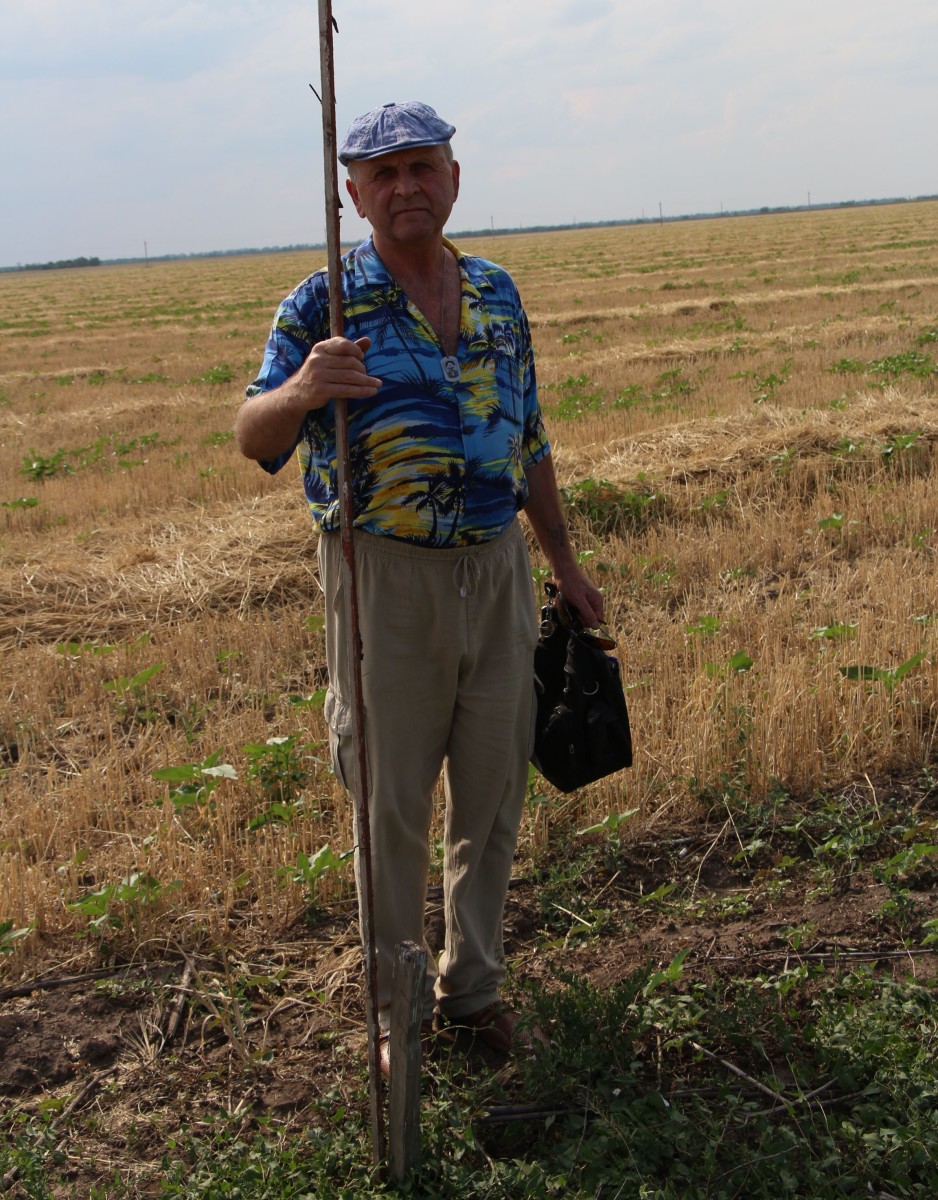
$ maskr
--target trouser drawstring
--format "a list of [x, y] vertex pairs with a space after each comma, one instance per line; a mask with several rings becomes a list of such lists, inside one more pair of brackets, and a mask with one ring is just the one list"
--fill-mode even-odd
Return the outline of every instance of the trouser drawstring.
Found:
[[462, 555], [456, 562], [453, 572], [453, 580], [461, 598], [465, 598], [474, 593], [481, 576], [480, 569], [475, 557], [468, 555]]

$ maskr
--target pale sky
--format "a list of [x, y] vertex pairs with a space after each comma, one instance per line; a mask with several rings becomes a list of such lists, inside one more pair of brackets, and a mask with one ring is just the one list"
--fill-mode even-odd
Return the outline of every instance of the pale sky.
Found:
[[[462, 165], [462, 191], [449, 226], [453, 230], [626, 219], [701, 212], [938, 193], [938, 2], [930, 0], [480, 0], [468, 5], [442, 0], [332, 0], [340, 31], [335, 40], [339, 137], [355, 116], [384, 102], [423, 99], [458, 128], [452, 146]], [[320, 109], [308, 85], [319, 87], [318, 7], [307, 0], [0, 0], [0, 266], [86, 256], [115, 257], [208, 251], [320, 242], [324, 239]], [[342, 221], [343, 241], [358, 237], [365, 228], [347, 204]]]

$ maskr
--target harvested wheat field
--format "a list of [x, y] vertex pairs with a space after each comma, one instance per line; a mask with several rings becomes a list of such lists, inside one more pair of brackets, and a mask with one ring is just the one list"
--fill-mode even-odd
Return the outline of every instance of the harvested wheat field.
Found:
[[[938, 713], [938, 202], [471, 239], [462, 247], [502, 263], [515, 275], [532, 322], [543, 406], [576, 545], [603, 588], [626, 679], [636, 752], [633, 769], [565, 798], [533, 775], [506, 929], [516, 979], [546, 982], [561, 968], [609, 985], [649, 959], [664, 966], [683, 948], [703, 971], [708, 957], [792, 951], [777, 930], [811, 929], [795, 948], [915, 949], [918, 972], [934, 976]], [[23, 1130], [45, 1110], [57, 1154], [30, 1195], [85, 1195], [112, 1178], [112, 1195], [162, 1195], [173, 1168], [160, 1160], [183, 1117], [308, 1124], [310, 1106], [339, 1087], [354, 1109], [362, 1082], [361, 984], [350, 876], [351, 810], [329, 772], [321, 710], [325, 664], [313, 533], [295, 467], [272, 479], [237, 454], [230, 432], [242, 390], [254, 376], [277, 301], [321, 261], [314, 252], [0, 275], [0, 940], [0, 1101]], [[888, 852], [925, 846], [911, 866], [875, 877], [859, 850], [849, 872], [788, 888], [781, 856], [759, 858], [773, 830], [803, 823], [817, 846], [866, 822], [903, 830]], [[8, 1185], [25, 1188], [26, 1167], [7, 1158]], [[908, 924], [887, 909], [903, 884]], [[589, 871], [571, 868], [586, 845], [594, 848]]]

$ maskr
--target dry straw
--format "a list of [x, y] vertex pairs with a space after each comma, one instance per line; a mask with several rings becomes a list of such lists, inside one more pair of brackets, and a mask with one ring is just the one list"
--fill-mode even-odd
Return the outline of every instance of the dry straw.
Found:
[[[909, 205], [478, 240], [465, 248], [504, 262], [516, 275], [532, 318], [543, 403], [577, 544], [604, 588], [628, 683], [636, 746], [635, 768], [573, 797], [533, 804], [523, 832], [519, 870], [543, 860], [553, 842], [613, 813], [638, 808], [634, 828], [672, 826], [704, 810], [722, 824], [779, 786], [801, 796], [877, 772], [914, 772], [935, 763], [938, 380], [938, 204]], [[106, 946], [126, 954], [143, 945], [187, 949], [278, 937], [316, 901], [350, 904], [347, 866], [312, 879], [308, 864], [325, 844], [339, 856], [352, 845], [349, 806], [331, 776], [317, 696], [325, 682], [314, 534], [304, 511], [295, 466], [273, 481], [237, 456], [229, 435], [240, 393], [256, 368], [276, 301], [319, 262], [300, 253], [0, 277], [0, 642], [4, 663], [0, 713], [0, 921], [34, 929], [5, 961], [22, 973], [44, 956]], [[219, 779], [208, 801], [179, 807], [157, 769], [207, 763], [213, 753], [239, 777]], [[299, 781], [291, 792], [259, 777], [247, 748], [292, 737]], [[98, 927], [71, 904], [125, 882]]]

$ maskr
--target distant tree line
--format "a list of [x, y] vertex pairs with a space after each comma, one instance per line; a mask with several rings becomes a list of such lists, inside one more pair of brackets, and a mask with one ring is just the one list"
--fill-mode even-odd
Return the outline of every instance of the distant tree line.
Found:
[[[693, 220], [850, 208], [937, 200], [938, 193], [919, 196], [825, 202], [803, 205], [761, 207], [756, 209], [709, 211], [677, 215], [661, 214], [638, 218], [622, 218], [560, 224], [506, 227], [497, 227], [447, 232], [450, 237], [461, 239], [527, 232], [534, 233], [638, 225], [667, 224]], [[169, 254], [144, 258], [126, 257], [105, 260], [110, 265], [165, 263], [182, 260], [269, 254], [291, 251], [319, 251], [326, 248], [323, 242], [249, 248]], [[0, 272], [45, 270], [99, 266], [102, 261], [97, 257], [80, 257], [67, 260], [0, 268]]]
[[101, 265], [101, 260], [97, 257], [80, 257], [71, 259], [21, 265], [13, 269], [27, 271], [48, 270], [83, 267], [95, 267]]

